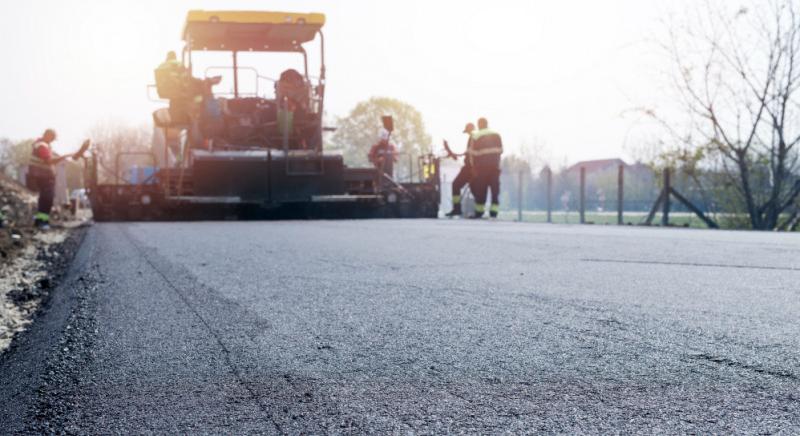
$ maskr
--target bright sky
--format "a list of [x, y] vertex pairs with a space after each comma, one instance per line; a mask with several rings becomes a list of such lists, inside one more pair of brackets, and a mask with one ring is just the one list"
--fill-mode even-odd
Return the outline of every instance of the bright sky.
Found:
[[59, 150], [74, 148], [93, 125], [103, 120], [146, 124], [159, 104], [148, 100], [146, 85], [153, 83], [153, 71], [168, 50], [181, 49], [181, 30], [187, 9], [263, 9], [326, 13], [326, 54], [328, 71], [327, 113], [344, 116], [359, 101], [376, 95], [403, 99], [420, 109], [437, 146], [444, 137], [461, 144], [463, 123], [484, 115], [503, 136], [508, 150], [514, 152], [523, 143], [544, 143], [555, 161], [623, 156], [632, 143], [646, 139], [648, 131], [621, 114], [633, 107], [654, 105], [663, 86], [664, 60], [656, 55], [652, 40], [658, 37], [660, 15], [678, 3], [665, 0], [435, 1], [237, 1], [233, 0], [147, 1], [83, 0], [79, 2], [31, 0], [1, 2], [0, 57], [3, 63], [0, 84], [0, 137], [19, 139], [38, 135], [48, 125], [60, 132]]

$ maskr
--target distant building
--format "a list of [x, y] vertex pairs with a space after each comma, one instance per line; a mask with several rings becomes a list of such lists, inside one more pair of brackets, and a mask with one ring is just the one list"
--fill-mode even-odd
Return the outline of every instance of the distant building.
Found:
[[653, 171], [651, 167], [641, 162], [637, 162], [633, 164], [628, 164], [623, 160], [619, 158], [609, 158], [611, 159], [588, 160], [579, 162], [568, 167], [565, 172], [569, 174], [578, 174], [581, 167], [586, 168], [587, 175], [592, 174], [603, 173], [607, 171], [612, 171], [616, 172], [619, 166], [623, 165], [626, 175], [631, 175], [638, 178], [651, 179], [654, 175]]
[[569, 173], [574, 172], [579, 172], [581, 167], [586, 168], [586, 173], [601, 172], [612, 168], [617, 169], [619, 165], [628, 166], [622, 159], [616, 158], [611, 159], [589, 160], [579, 162], [567, 168], [565, 171]]

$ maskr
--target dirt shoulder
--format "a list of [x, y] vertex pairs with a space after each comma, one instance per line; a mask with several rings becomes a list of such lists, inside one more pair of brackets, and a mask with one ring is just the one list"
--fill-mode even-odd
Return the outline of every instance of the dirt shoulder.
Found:
[[[66, 229], [59, 229], [51, 237], [56, 238], [62, 230], [68, 233], [62, 242], [52, 242], [49, 235], [37, 238], [32, 245], [45, 244], [43, 248], [36, 250], [37, 256], [35, 260], [46, 272], [46, 280], [17, 293], [27, 298], [33, 296], [34, 303], [30, 302], [21, 331], [13, 333], [9, 347], [0, 353], [0, 374], [6, 375], [0, 378], [0, 423], [7, 434], [41, 434], [31, 429], [31, 425], [36, 421], [37, 405], [40, 400], [40, 390], [49, 385], [58, 385], [65, 382], [52, 361], [64, 360], [64, 354], [70, 354], [69, 361], [77, 355], [72, 350], [77, 349], [73, 335], [87, 333], [83, 331], [74, 332], [68, 324], [82, 302], [79, 291], [83, 291], [83, 282], [72, 275], [74, 270], [84, 268], [79, 254], [87, 244], [92, 229], [87, 226], [78, 226]], [[4, 303], [18, 308], [19, 301], [8, 301]]]
[[16, 334], [24, 330], [32, 321], [37, 310], [48, 296], [58, 278], [69, 263], [70, 258], [81, 232], [77, 230], [77, 225], [38, 233], [25, 233], [19, 240], [21, 247], [16, 247], [9, 261], [0, 266], [0, 353], [7, 348]]
[[67, 221], [58, 224], [48, 231], [38, 231], [31, 226], [36, 195], [6, 178], [0, 178], [0, 207], [2, 224], [0, 231], [0, 354], [9, 347], [13, 338], [30, 325], [38, 309], [48, 296], [60, 276], [66, 269], [83, 233], [80, 229], [85, 223], [81, 221]]

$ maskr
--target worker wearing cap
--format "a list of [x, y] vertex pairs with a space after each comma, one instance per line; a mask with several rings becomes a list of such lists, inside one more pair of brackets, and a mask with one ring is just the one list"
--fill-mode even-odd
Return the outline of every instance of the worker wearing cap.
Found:
[[476, 202], [475, 213], [469, 218], [481, 218], [484, 214], [488, 191], [491, 190], [492, 196], [490, 211], [490, 217], [497, 217], [499, 210], [499, 194], [501, 157], [503, 150], [502, 141], [500, 135], [489, 128], [487, 118], [479, 118], [478, 123], [478, 130], [473, 132], [471, 136], [473, 143], [469, 155], [471, 159], [475, 174], [470, 184]]
[[[469, 183], [473, 176], [473, 169], [471, 163], [471, 158], [469, 154], [473, 142], [471, 135], [475, 129], [475, 125], [472, 123], [467, 123], [463, 131], [468, 135], [467, 145], [465, 154], [464, 163], [458, 174], [452, 183], [451, 196], [452, 194], [452, 210], [445, 215], [448, 217], [454, 217], [462, 214], [461, 203], [461, 193], [464, 187]], [[453, 155], [455, 160], [456, 156], [457, 155]]]
[[32, 153], [30, 158], [27, 178], [28, 182], [28, 187], [38, 192], [38, 197], [37, 212], [34, 217], [34, 222], [37, 227], [44, 229], [49, 228], [50, 218], [50, 212], [53, 204], [55, 188], [55, 174], [54, 165], [56, 162], [56, 157], [52, 149], [51, 144], [56, 138], [56, 132], [52, 129], [47, 129], [41, 137], [33, 142]]

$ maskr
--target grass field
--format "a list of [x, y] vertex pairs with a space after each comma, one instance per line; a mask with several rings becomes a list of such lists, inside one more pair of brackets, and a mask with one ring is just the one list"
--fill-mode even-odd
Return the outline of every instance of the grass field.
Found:
[[[681, 212], [672, 212], [670, 215], [670, 226], [680, 227], [707, 228], [706, 224], [695, 215], [691, 213]], [[605, 225], [617, 225], [617, 214], [614, 210], [613, 212], [586, 212], [585, 216], [586, 224]], [[577, 211], [564, 212], [565, 211], [552, 211], [552, 222], [562, 224], [580, 224], [579, 215]], [[647, 215], [647, 212], [627, 212], [623, 214], [623, 220], [626, 225], [643, 225]], [[522, 218], [523, 222], [545, 223], [547, 219], [546, 211], [523, 211]], [[499, 220], [510, 221], [518, 221], [518, 212], [514, 211], [501, 211], [499, 215]], [[657, 213], [653, 220], [653, 226], [661, 226], [661, 214]]]

